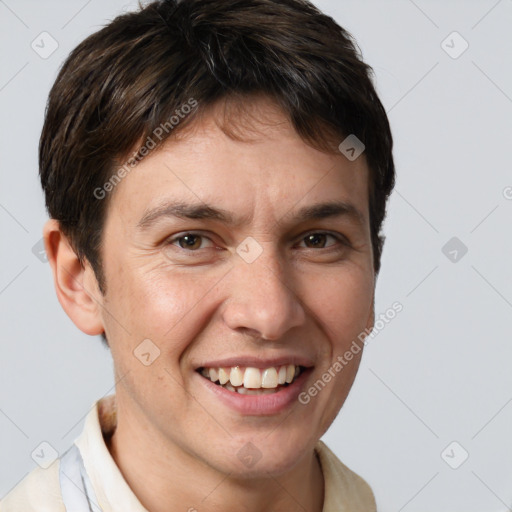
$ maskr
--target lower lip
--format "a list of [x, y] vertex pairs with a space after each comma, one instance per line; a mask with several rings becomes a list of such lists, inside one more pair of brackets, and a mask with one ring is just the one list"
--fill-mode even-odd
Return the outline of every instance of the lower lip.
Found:
[[298, 401], [298, 397], [309, 375], [312, 371], [312, 368], [308, 368], [301, 373], [293, 383], [271, 394], [255, 395], [245, 395], [230, 391], [219, 385], [215, 384], [208, 379], [198, 374], [199, 377], [208, 390], [212, 392], [225, 404], [232, 409], [244, 415], [272, 415], [277, 414], [285, 410], [293, 404]]

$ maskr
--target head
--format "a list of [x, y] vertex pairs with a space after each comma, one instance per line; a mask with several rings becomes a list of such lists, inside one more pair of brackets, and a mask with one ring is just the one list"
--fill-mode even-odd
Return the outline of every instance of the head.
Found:
[[[116, 391], [127, 412], [140, 425], [207, 464], [227, 472], [284, 471], [295, 464], [302, 448], [312, 447], [337, 415], [356, 376], [361, 350], [313, 401], [263, 415], [213, 400], [208, 411], [202, 405], [212, 391], [200, 371], [228, 364], [264, 368], [288, 362], [304, 368], [302, 378], [309, 385], [320, 378], [374, 320], [374, 293], [384, 240], [381, 231], [387, 200], [394, 185], [392, 139], [387, 116], [372, 83], [370, 67], [363, 62], [351, 35], [305, 0], [186, 0], [156, 2], [119, 17], [81, 43], [66, 60], [50, 93], [40, 145], [40, 175], [51, 219], [45, 228], [46, 246], [61, 304], [78, 327], [90, 335], [102, 335], [112, 351], [117, 377], [123, 379]], [[235, 454], [250, 441], [264, 454], [260, 466], [245, 468]], [[364, 153], [352, 160], [338, 148], [349, 135], [364, 143]]]

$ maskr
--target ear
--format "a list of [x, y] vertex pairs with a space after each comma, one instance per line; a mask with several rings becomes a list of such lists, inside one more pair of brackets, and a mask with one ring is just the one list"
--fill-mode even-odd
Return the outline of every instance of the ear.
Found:
[[98, 335], [104, 332], [101, 314], [101, 310], [103, 302], [103, 297], [99, 289], [93, 270], [88, 262], [82, 265], [67, 238], [62, 231], [58, 220], [51, 219], [45, 225], [43, 231], [46, 254], [53, 272], [54, 284], [59, 302], [67, 314], [76, 326], [85, 333], [91, 335]]

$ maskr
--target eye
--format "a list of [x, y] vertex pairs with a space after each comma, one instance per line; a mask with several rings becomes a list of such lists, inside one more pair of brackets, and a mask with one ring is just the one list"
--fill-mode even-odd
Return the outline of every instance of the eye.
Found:
[[[307, 248], [318, 248], [322, 249], [327, 248], [334, 246], [338, 244], [345, 245], [349, 244], [339, 236], [333, 234], [321, 232], [313, 232], [315, 233], [310, 233], [303, 237], [302, 240], [306, 244]], [[336, 242], [326, 246], [326, 244], [329, 238], [334, 240]]]
[[203, 235], [192, 233], [185, 233], [171, 238], [168, 242], [169, 245], [176, 245], [183, 249], [191, 251], [195, 251], [205, 247], [201, 247], [204, 240], [209, 241], [211, 245], [209, 246], [214, 246], [210, 239]]

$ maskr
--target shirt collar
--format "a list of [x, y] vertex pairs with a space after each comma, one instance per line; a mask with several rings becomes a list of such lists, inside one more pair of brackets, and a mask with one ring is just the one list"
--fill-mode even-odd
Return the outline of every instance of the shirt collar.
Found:
[[[116, 425], [116, 410], [115, 395], [110, 395], [96, 402], [87, 416], [83, 432], [75, 442], [80, 450], [85, 466], [100, 505], [104, 512], [114, 512], [118, 510], [129, 510], [133, 512], [147, 512], [128, 485], [111, 455], [105, 442], [114, 432]], [[343, 465], [322, 441], [318, 441], [315, 451], [321, 466], [324, 479], [324, 499], [323, 512], [353, 510], [346, 507], [351, 503], [359, 503], [359, 499], [354, 495], [365, 494], [371, 491], [365, 482]], [[347, 480], [347, 474], [355, 485], [355, 489]], [[354, 510], [364, 510], [358, 507]]]

